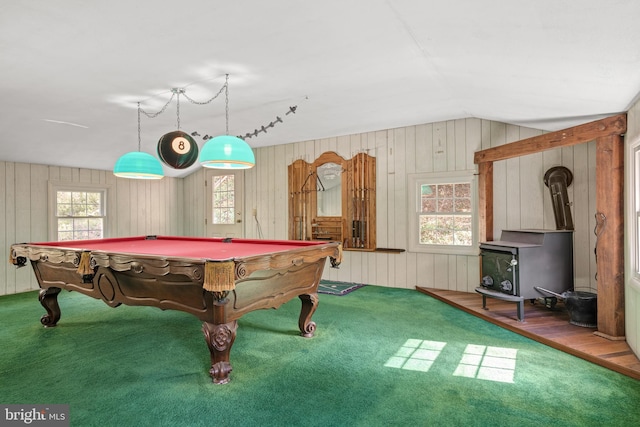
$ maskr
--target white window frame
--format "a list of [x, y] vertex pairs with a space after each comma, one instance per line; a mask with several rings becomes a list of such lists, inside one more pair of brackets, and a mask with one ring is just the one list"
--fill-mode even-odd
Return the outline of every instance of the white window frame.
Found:
[[[408, 250], [411, 252], [421, 252], [439, 254], [466, 255], [478, 255], [478, 196], [476, 171], [470, 170], [463, 170], [465, 171], [408, 174], [408, 179], [408, 215]], [[471, 202], [472, 208], [471, 212], [472, 222], [472, 243], [470, 246], [448, 245], [428, 245], [419, 243], [420, 230], [419, 225], [419, 218], [421, 211], [421, 185], [428, 185], [458, 183], [464, 183], [467, 182], [471, 183]]]
[[640, 289], [640, 138], [638, 138], [629, 145], [629, 165], [628, 172], [629, 192], [627, 193], [628, 201], [628, 231], [629, 239], [628, 252], [631, 276], [629, 282], [633, 286]]
[[49, 196], [48, 205], [49, 229], [49, 241], [58, 241], [57, 193], [59, 191], [86, 192], [102, 192], [103, 226], [103, 238], [109, 237], [108, 222], [108, 205], [107, 200], [109, 187], [106, 185], [87, 183], [79, 183], [56, 181], [48, 181], [48, 192]]

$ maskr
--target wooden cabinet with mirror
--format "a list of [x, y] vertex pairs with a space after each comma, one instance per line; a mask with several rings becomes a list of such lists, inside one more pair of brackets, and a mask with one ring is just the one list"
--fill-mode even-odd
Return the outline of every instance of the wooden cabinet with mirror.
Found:
[[345, 250], [375, 250], [376, 245], [375, 214], [376, 205], [375, 180], [375, 158], [362, 152], [347, 161], [334, 152], [325, 152], [312, 163], [300, 159], [288, 166], [289, 204], [289, 240], [324, 240], [341, 241]]

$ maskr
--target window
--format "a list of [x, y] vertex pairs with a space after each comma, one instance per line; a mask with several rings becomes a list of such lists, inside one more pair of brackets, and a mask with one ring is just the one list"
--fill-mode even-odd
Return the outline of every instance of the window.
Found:
[[475, 254], [477, 237], [476, 216], [477, 207], [476, 198], [476, 180], [473, 172], [465, 171], [461, 172], [430, 174], [415, 174], [409, 175], [409, 188], [413, 191], [414, 197], [410, 198], [409, 219], [409, 247], [410, 251], [459, 254]]
[[640, 280], [640, 143], [638, 143], [632, 147], [633, 153], [633, 163], [634, 161], [633, 169], [634, 173], [633, 182], [633, 201], [635, 220], [632, 226], [634, 229], [632, 235], [634, 236], [634, 240], [632, 248], [633, 270], [636, 278]]
[[63, 241], [89, 239], [97, 239], [105, 237], [105, 202], [106, 188], [92, 188], [61, 184], [52, 186], [50, 192], [53, 203], [52, 210], [52, 240]]
[[419, 239], [419, 244], [442, 245], [451, 245], [472, 246], [471, 186], [469, 182], [459, 183], [424, 184], [420, 186], [421, 196], [421, 207], [418, 219], [420, 232]]
[[235, 202], [234, 175], [222, 175], [213, 177], [213, 190], [212, 223], [215, 225], [227, 225], [235, 223]]

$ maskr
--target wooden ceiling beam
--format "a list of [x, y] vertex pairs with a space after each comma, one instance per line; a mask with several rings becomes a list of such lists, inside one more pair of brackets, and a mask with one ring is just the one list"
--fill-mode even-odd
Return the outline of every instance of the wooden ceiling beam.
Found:
[[598, 138], [625, 134], [627, 126], [626, 113], [613, 116], [567, 129], [548, 133], [476, 152], [474, 156], [474, 164], [480, 164], [486, 162], [492, 162], [531, 154], [555, 148], [569, 146], [588, 142]]

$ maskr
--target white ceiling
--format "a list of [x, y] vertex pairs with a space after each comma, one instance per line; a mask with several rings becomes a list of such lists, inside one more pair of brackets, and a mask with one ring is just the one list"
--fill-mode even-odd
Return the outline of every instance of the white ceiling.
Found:
[[[184, 88], [188, 96], [202, 103], [217, 93], [229, 73], [229, 134], [244, 135], [280, 118], [284, 121], [246, 140], [253, 148], [467, 117], [495, 120], [547, 130], [558, 130], [628, 110], [640, 91], [640, 0], [457, 0], [441, 1], [413, 0], [243, 0], [229, 1], [201, 0], [32, 0], [0, 2], [0, 160], [110, 170], [123, 153], [137, 150], [137, 101], [146, 112], [155, 113], [168, 101], [172, 88]], [[180, 97], [180, 130], [191, 133], [215, 135], [225, 133], [224, 95], [205, 105], [195, 105]], [[164, 112], [153, 119], [141, 115], [142, 150], [156, 155], [157, 140], [165, 133], [178, 129], [175, 98]], [[164, 169], [167, 176], [186, 176], [199, 166], [183, 170]], [[286, 114], [290, 106], [297, 106], [296, 114]]]

